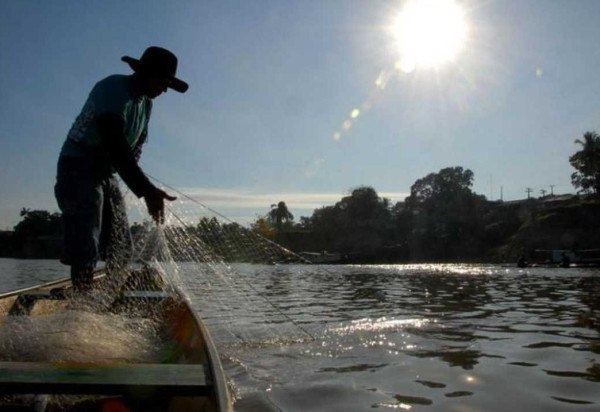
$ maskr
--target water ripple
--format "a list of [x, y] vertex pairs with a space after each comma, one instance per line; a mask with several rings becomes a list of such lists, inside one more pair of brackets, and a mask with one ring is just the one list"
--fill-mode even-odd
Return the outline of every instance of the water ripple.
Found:
[[532, 268], [524, 270], [496, 265], [426, 264], [421, 265], [293, 266], [232, 265], [233, 276], [212, 276], [200, 266], [181, 264], [181, 271], [191, 300], [207, 323], [225, 358], [225, 366], [240, 399], [235, 409], [241, 412], [268, 411], [365, 411], [373, 408], [411, 410], [461, 410], [495, 412], [510, 410], [598, 410], [600, 396], [600, 270]]

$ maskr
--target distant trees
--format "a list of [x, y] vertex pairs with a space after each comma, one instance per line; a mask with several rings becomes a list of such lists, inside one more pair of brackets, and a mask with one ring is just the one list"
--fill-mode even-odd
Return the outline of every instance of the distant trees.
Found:
[[384, 245], [391, 232], [392, 224], [389, 199], [380, 197], [373, 187], [363, 186], [352, 190], [351, 194], [342, 198], [336, 205], [338, 216], [340, 234], [339, 247], [348, 252], [360, 251], [364, 253], [371, 253]]
[[283, 223], [292, 221], [294, 218], [293, 214], [289, 212], [288, 208], [284, 201], [280, 201], [277, 205], [273, 204], [270, 211], [268, 214], [269, 221], [274, 224], [278, 231], [282, 230]]
[[43, 210], [32, 210], [25, 208], [23, 208], [20, 213], [22, 220], [15, 226], [13, 235], [15, 239], [23, 240], [40, 236], [60, 236], [62, 233], [62, 227], [60, 215], [59, 213], [53, 213]]
[[325, 250], [342, 253], [351, 259], [373, 261], [389, 259], [448, 260], [459, 258], [471, 259], [479, 256], [488, 244], [482, 241], [485, 237], [483, 229], [487, 204], [484, 197], [471, 192], [474, 176], [471, 170], [460, 167], [448, 167], [419, 179], [412, 185], [410, 195], [402, 202], [392, 205], [389, 199], [379, 196], [374, 188], [367, 186], [357, 187], [333, 205], [314, 209], [312, 216], [301, 218], [299, 224], [293, 225], [292, 215], [283, 201], [273, 205], [267, 215], [258, 218], [251, 227], [254, 231], [269, 239], [273, 239], [297, 250], [321, 251]]
[[283, 200], [276, 204], [272, 204], [269, 212], [262, 216], [259, 216], [251, 225], [251, 230], [263, 237], [270, 240], [279, 241], [281, 240], [281, 235], [285, 232], [289, 232], [294, 226], [293, 221], [294, 217]]
[[57, 257], [60, 251], [60, 239], [62, 235], [62, 225], [59, 213], [53, 213], [43, 210], [32, 210], [25, 208], [20, 211], [21, 221], [15, 226], [9, 240], [5, 239], [2, 254], [19, 257]]
[[455, 203], [468, 199], [472, 196], [471, 187], [473, 183], [474, 174], [471, 170], [460, 167], [449, 167], [440, 170], [438, 173], [431, 173], [423, 178], [417, 180], [411, 187], [411, 194], [406, 200], [407, 205], [412, 208], [419, 207], [424, 207], [428, 208], [441, 202], [448, 203]]
[[571, 176], [571, 180], [574, 187], [582, 193], [594, 193], [600, 196], [600, 135], [595, 132], [585, 132], [582, 140], [576, 138], [575, 143], [581, 145], [581, 149], [569, 157], [569, 163], [577, 170]]
[[339, 240], [341, 237], [340, 231], [341, 225], [338, 209], [334, 206], [325, 206], [314, 210], [312, 216], [306, 221], [304, 221], [304, 228], [309, 230], [310, 236], [304, 247], [307, 250], [319, 251], [326, 250], [331, 250], [335, 251], [339, 250]]
[[348, 254], [356, 253], [371, 254], [376, 250], [384, 246], [393, 235], [393, 224], [389, 199], [379, 197], [374, 188], [366, 186], [362, 186], [352, 190], [350, 194], [344, 197], [333, 206], [326, 206], [315, 210], [310, 218], [301, 220], [301, 228], [310, 232], [309, 240], [306, 245], [306, 249], [319, 251], [326, 250], [336, 251]]
[[[208, 261], [219, 259], [234, 262], [271, 262], [276, 253], [283, 253], [282, 259], [289, 262], [288, 257], [275, 243], [295, 251], [327, 251], [340, 253], [350, 262], [451, 261], [469, 261], [486, 259], [494, 253], [503, 254], [508, 251], [505, 247], [516, 234], [526, 235], [527, 225], [535, 230], [540, 222], [531, 220], [536, 208], [535, 202], [488, 202], [485, 197], [472, 192], [474, 175], [471, 170], [457, 166], [441, 169], [416, 180], [410, 189], [410, 194], [402, 201], [392, 205], [389, 199], [380, 196], [372, 186], [361, 186], [353, 189], [334, 204], [315, 209], [310, 217], [301, 217], [298, 224], [284, 201], [274, 204], [248, 227], [203, 216], [195, 226], [177, 225], [164, 227], [174, 258], [182, 260], [192, 260], [196, 257]], [[37, 253], [42, 249], [30, 245], [36, 244], [45, 246], [50, 238], [62, 235], [59, 214], [38, 210], [23, 209], [21, 213], [22, 221], [15, 226], [14, 232], [0, 239], [0, 246], [5, 245], [3, 250], [30, 250]], [[577, 171], [573, 176], [573, 184], [582, 191], [600, 193], [600, 135], [588, 131], [583, 139], [575, 141], [583, 147], [569, 159]], [[153, 225], [148, 223], [132, 225], [131, 232], [136, 241], [146, 239]], [[544, 221], [549, 221], [548, 205], [544, 204]], [[565, 227], [573, 223], [566, 220]]]
[[[410, 195], [403, 201], [392, 205], [389, 199], [379, 196], [373, 187], [365, 186], [359, 187], [333, 205], [316, 209], [310, 217], [301, 219], [301, 224], [295, 227], [303, 233], [304, 243], [297, 242], [303, 250], [340, 252], [351, 261], [443, 261], [480, 259], [493, 248], [498, 246], [518, 228], [519, 220], [515, 216], [517, 228], [513, 222], [513, 212], [502, 207], [493, 205], [482, 196], [471, 191], [474, 175], [471, 170], [459, 166], [444, 168], [417, 180], [411, 187]], [[504, 224], [498, 225], [497, 219], [506, 220], [506, 212], [510, 215], [510, 227]]]
[[264, 217], [260, 217], [251, 225], [251, 229], [258, 234], [263, 237], [270, 240], [275, 240], [276, 236], [275, 230], [271, 224], [269, 220]]
[[474, 175], [471, 170], [460, 167], [448, 167], [417, 180], [411, 187], [411, 195], [405, 199], [405, 207], [397, 217], [404, 221], [405, 236], [412, 250], [412, 255], [418, 258], [426, 256], [435, 260], [445, 260], [457, 257], [472, 257], [481, 253], [478, 241], [481, 212], [486, 203], [484, 197], [476, 194], [471, 191]]

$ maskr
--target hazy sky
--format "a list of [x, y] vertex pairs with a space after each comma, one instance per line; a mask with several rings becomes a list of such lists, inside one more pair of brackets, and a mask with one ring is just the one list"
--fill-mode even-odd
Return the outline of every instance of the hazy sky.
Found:
[[[111, 74], [131, 72], [119, 59], [125, 54], [138, 58], [149, 44], [169, 48], [179, 56], [179, 76], [191, 85], [186, 95], [171, 91], [155, 101], [149, 137], [142, 160], [144, 170], [232, 218], [243, 221], [268, 211], [270, 204], [283, 200], [296, 216], [309, 216], [315, 207], [334, 203], [356, 186], [368, 185], [395, 201], [402, 200], [416, 179], [447, 166], [462, 166], [475, 172], [474, 191], [496, 199], [503, 187], [504, 200], [525, 198], [525, 187], [549, 190], [553, 184], [555, 193], [571, 193], [569, 155], [578, 149], [573, 141], [589, 130], [600, 130], [600, 0], [476, 0], [458, 2], [464, 7], [469, 28], [465, 45], [454, 61], [434, 69], [418, 69], [407, 74], [393, 69], [398, 57], [388, 28], [403, 1], [327, 0], [221, 1], [1, 1], [0, 7], [0, 230], [17, 224], [21, 207], [57, 210], [53, 194], [56, 160], [64, 138], [95, 82]], [[353, 121], [348, 131], [342, 126], [346, 118]], [[350, 116], [355, 108], [361, 112], [355, 119]]]

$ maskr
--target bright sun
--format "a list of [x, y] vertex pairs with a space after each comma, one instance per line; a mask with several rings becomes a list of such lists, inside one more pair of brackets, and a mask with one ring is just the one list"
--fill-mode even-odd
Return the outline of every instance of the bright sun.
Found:
[[392, 29], [400, 54], [399, 69], [409, 72], [418, 67], [434, 68], [448, 61], [452, 61], [463, 46], [467, 31], [467, 26], [465, 21], [463, 9], [453, 0], [408, 0], [403, 9], [398, 16]]

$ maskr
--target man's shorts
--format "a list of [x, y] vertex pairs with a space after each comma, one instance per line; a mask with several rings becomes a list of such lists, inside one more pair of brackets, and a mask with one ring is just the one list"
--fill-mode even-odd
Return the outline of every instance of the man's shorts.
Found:
[[68, 265], [94, 267], [100, 259], [121, 263], [129, 259], [131, 254], [131, 237], [128, 225], [125, 203], [119, 188], [117, 178], [112, 175], [100, 179], [83, 159], [62, 157], [58, 161], [57, 181], [55, 187], [55, 194], [62, 216], [64, 231], [64, 245], [61, 262]]

